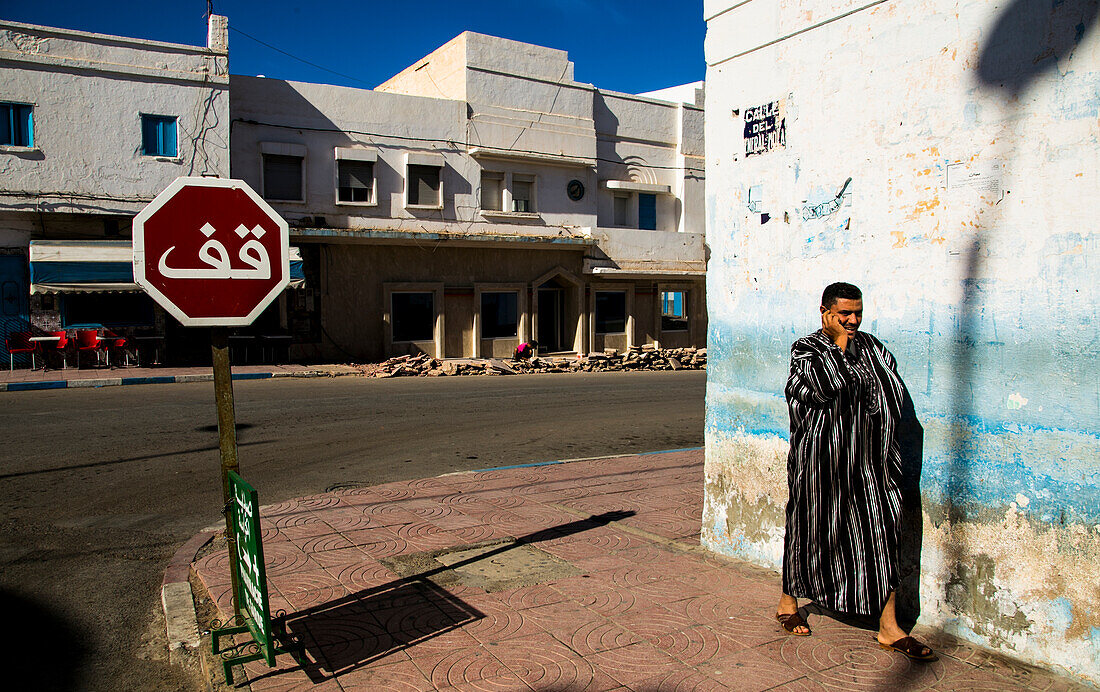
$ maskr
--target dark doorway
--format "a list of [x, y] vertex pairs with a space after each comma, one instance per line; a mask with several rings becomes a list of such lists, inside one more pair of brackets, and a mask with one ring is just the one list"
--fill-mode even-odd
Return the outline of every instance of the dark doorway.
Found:
[[566, 329], [565, 290], [553, 282], [548, 282], [538, 288], [538, 332], [537, 337], [540, 352], [556, 352], [571, 349], [572, 344], [566, 344]]

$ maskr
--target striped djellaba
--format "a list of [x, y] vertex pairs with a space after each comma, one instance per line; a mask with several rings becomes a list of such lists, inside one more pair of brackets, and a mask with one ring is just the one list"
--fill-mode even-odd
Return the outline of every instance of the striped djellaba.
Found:
[[905, 390], [892, 355], [875, 336], [857, 331], [843, 352], [820, 330], [793, 343], [790, 372], [785, 390], [791, 424], [783, 579], [784, 593], [805, 598], [836, 611], [877, 616], [898, 582], [898, 534], [901, 505], [901, 458], [895, 436]]

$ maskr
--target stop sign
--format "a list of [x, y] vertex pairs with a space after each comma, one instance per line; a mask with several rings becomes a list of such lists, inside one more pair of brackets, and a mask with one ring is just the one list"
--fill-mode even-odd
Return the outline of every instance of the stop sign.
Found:
[[250, 324], [289, 282], [289, 231], [287, 223], [243, 181], [217, 178], [182, 177], [176, 179], [135, 217], [133, 224], [133, 267], [136, 283], [185, 326], [241, 326]]

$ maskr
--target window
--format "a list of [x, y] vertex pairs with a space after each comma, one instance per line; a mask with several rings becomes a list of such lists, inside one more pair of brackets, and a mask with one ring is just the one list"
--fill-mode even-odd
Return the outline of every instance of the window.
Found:
[[687, 331], [688, 323], [686, 310], [687, 304], [687, 294], [683, 291], [663, 291], [661, 295], [661, 331]]
[[373, 203], [374, 173], [373, 169], [374, 163], [369, 161], [347, 160], [338, 160], [338, 193], [337, 197], [339, 202], [366, 203]]
[[626, 291], [596, 291], [595, 296], [595, 332], [601, 334], [625, 333], [626, 329]]
[[481, 338], [501, 338], [517, 336], [518, 316], [518, 292], [487, 292], [481, 294]]
[[481, 209], [488, 211], [503, 211], [503, 199], [504, 177], [502, 173], [488, 172], [482, 171], [481, 205]]
[[626, 227], [628, 224], [628, 208], [630, 199], [630, 195], [622, 195], [616, 194], [613, 199], [613, 221], [615, 226], [620, 227]]
[[177, 150], [176, 117], [149, 115], [141, 115], [142, 127], [142, 153], [146, 156], [177, 157]]
[[0, 103], [0, 145], [23, 147], [34, 147], [33, 122], [33, 106], [28, 104], [10, 103]]
[[440, 176], [441, 167], [430, 165], [408, 164], [408, 198], [407, 205], [412, 206], [442, 207]]
[[303, 157], [263, 153], [263, 181], [264, 197], [271, 200], [302, 201], [303, 197], [302, 165]]
[[646, 230], [656, 230], [657, 226], [656, 209], [656, 195], [648, 193], [638, 193], [638, 228]]
[[419, 341], [430, 341], [434, 339], [435, 312], [434, 307], [434, 294], [430, 292], [394, 292], [391, 296], [392, 342]]
[[61, 326], [65, 328], [88, 327], [105, 327], [109, 328], [153, 325], [155, 321], [153, 301], [149, 296], [141, 293], [72, 293], [61, 295]]
[[530, 176], [513, 175], [511, 188], [512, 206], [511, 211], [521, 213], [531, 213], [535, 212], [535, 200], [534, 198], [535, 186], [534, 178]]

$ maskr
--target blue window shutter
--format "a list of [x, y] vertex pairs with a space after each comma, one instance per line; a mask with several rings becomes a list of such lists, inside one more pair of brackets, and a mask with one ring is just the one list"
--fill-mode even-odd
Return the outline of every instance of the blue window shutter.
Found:
[[177, 156], [176, 129], [176, 118], [162, 116], [142, 115], [142, 150], [144, 155], [173, 157]]
[[164, 156], [174, 157], [177, 155], [176, 128], [176, 120], [173, 118], [165, 118], [162, 122], [162, 126], [161, 130], [162, 136], [162, 150]]
[[23, 112], [23, 119], [22, 117], [24, 132], [24, 146], [30, 147], [34, 146], [33, 113], [33, 107], [29, 105], [22, 106]]
[[142, 116], [142, 124], [143, 154], [151, 156], [159, 154], [159, 148], [158, 125], [157, 121], [151, 116]]
[[683, 308], [683, 292], [676, 292], [673, 294], [674, 298], [674, 304], [672, 314], [678, 317], [682, 317], [684, 315]]
[[656, 230], [656, 194], [640, 193], [638, 196], [638, 207], [639, 229]]
[[0, 105], [0, 145], [29, 147], [33, 146], [33, 106], [26, 104], [5, 103]]

